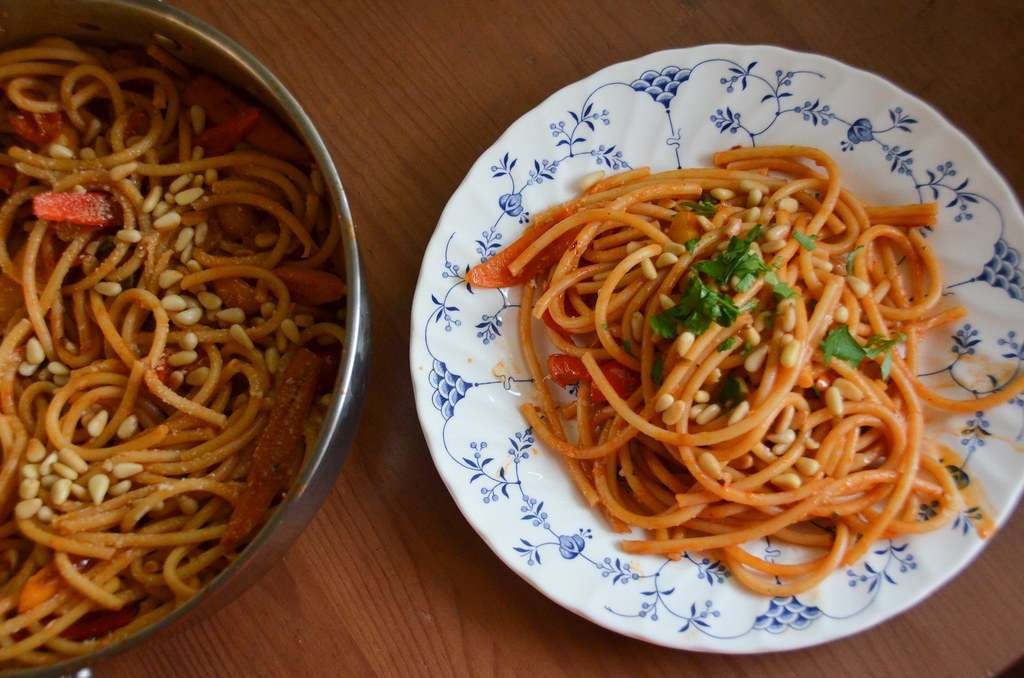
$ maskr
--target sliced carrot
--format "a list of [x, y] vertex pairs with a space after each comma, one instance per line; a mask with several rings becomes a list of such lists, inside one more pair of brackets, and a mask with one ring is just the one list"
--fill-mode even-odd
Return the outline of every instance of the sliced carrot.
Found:
[[33, 197], [33, 212], [37, 218], [55, 222], [68, 222], [78, 225], [98, 228], [112, 226], [119, 221], [115, 204], [108, 194], [96, 192], [79, 193], [69, 192], [48, 192], [38, 194]]
[[227, 307], [237, 307], [250, 314], [259, 312], [261, 304], [252, 285], [238, 278], [224, 278], [213, 281], [214, 293], [221, 298]]
[[230, 152], [252, 132], [260, 120], [260, 110], [254, 107], [246, 107], [241, 111], [225, 121], [206, 129], [195, 139], [195, 144], [204, 148], [208, 155], [220, 155]]
[[260, 525], [274, 498], [286, 488], [301, 464], [304, 452], [303, 428], [316, 391], [316, 382], [323, 363], [311, 350], [300, 348], [295, 351], [284, 370], [266, 426], [257, 440], [246, 484], [242, 490], [226, 530], [221, 539], [221, 544], [229, 548], [235, 547]]
[[279, 277], [289, 290], [294, 299], [302, 303], [312, 305], [322, 305], [335, 302], [344, 297], [346, 289], [343, 281], [336, 275], [323, 271], [294, 266], [285, 265], [274, 269], [273, 273]]
[[[237, 115], [249, 105], [224, 84], [205, 74], [200, 74], [191, 80], [183, 90], [183, 100], [186, 105], [198, 105], [205, 109], [208, 119], [219, 125]], [[268, 114], [263, 114], [245, 138], [251, 145], [272, 155], [292, 162], [305, 163], [311, 161], [311, 155], [308, 149]]]
[[16, 134], [26, 140], [37, 145], [43, 145], [51, 142], [61, 134], [63, 127], [63, 118], [59, 112], [49, 113], [29, 113], [21, 111], [9, 113], [9, 121]]

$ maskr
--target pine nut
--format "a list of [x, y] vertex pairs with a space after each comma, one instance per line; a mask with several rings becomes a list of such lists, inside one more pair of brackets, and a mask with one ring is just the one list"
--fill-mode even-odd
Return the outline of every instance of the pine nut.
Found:
[[241, 308], [235, 307], [228, 308], [218, 311], [215, 315], [217, 319], [223, 322], [233, 324], [242, 324], [245, 320], [245, 313]]
[[712, 370], [707, 379], [706, 383], [714, 385], [719, 382], [722, 376], [722, 370], [716, 367]]
[[666, 425], [673, 426], [679, 422], [683, 417], [686, 405], [683, 401], [676, 401], [662, 413], [662, 420]]
[[781, 240], [785, 240], [788, 235], [791, 226], [784, 224], [779, 224], [768, 229], [765, 233], [765, 240], [770, 241]]
[[132, 229], [122, 229], [117, 232], [116, 236], [119, 241], [131, 244], [137, 243], [141, 241], [142, 235], [138, 230]]
[[66, 146], [58, 143], [51, 143], [48, 148], [48, 152], [51, 157], [59, 159], [75, 159], [75, 154], [73, 150]]
[[151, 188], [143, 202], [142, 207], [142, 211], [147, 214], [152, 212], [162, 196], [163, 192], [162, 186], [156, 185]]
[[[80, 474], [84, 473], [88, 471], [88, 464], [73, 448], [62, 448], [58, 453], [58, 459], [63, 463], [75, 471]], [[100, 414], [93, 417], [89, 424], [91, 428], [93, 423], [98, 421], [105, 426], [107, 418], [107, 410], [101, 410]], [[98, 428], [102, 432], [102, 426]], [[91, 431], [89, 435], [93, 435]]]
[[673, 242], [669, 242], [665, 247], [665, 251], [672, 254], [676, 255], [677, 257], [688, 253], [684, 245], [679, 243]]
[[278, 241], [278, 236], [275, 232], [265, 231], [257, 234], [254, 239], [254, 243], [257, 248], [264, 249], [271, 248]]
[[641, 248], [644, 245], [639, 241], [634, 241], [627, 242], [626, 246], [626, 250], [627, 254], [630, 254]]
[[806, 457], [801, 457], [793, 464], [800, 473], [806, 476], [813, 476], [819, 472], [821, 467], [819, 462], [813, 459]]
[[196, 324], [202, 317], [202, 308], [192, 307], [181, 311], [173, 316], [174, 320], [178, 323], [185, 326], [190, 326]]
[[47, 367], [51, 373], [51, 374], [64, 376], [69, 375], [70, 371], [64, 364], [58, 361], [50, 361]]
[[238, 343], [249, 350], [254, 350], [255, 346], [243, 327], [238, 324], [232, 324], [229, 329], [229, 335]]
[[710, 189], [709, 193], [711, 197], [719, 201], [724, 201], [729, 200], [735, 197], [735, 192], [727, 188], [721, 187]]
[[704, 408], [694, 421], [699, 425], [706, 425], [716, 418], [721, 413], [721, 407], [717, 403], [713, 403]]
[[42, 462], [46, 455], [45, 447], [39, 439], [31, 438], [28, 443], [26, 448], [25, 457], [28, 462], [35, 464]]
[[166, 294], [161, 300], [161, 305], [166, 311], [175, 312], [185, 310], [188, 306], [185, 300], [181, 295], [175, 294]]
[[761, 247], [762, 252], [766, 254], [772, 254], [784, 249], [787, 243], [783, 240], [771, 240], [762, 244]]
[[36, 515], [39, 510], [42, 506], [42, 500], [37, 497], [36, 498], [26, 499], [19, 502], [15, 505], [15, 514], [18, 519], [23, 520], [29, 519]]
[[641, 270], [644, 277], [649, 280], [655, 280], [658, 276], [656, 268], [650, 258], [644, 258], [640, 263]]
[[792, 303], [786, 303], [782, 314], [780, 326], [784, 332], [790, 332], [794, 331], [796, 325], [797, 317], [795, 305]]
[[194, 228], [186, 226], [180, 230], [173, 246], [174, 251], [179, 252], [183, 252], [192, 242], [194, 234]]
[[168, 187], [168, 192], [172, 193], [176, 193], [186, 188], [190, 184], [192, 177], [191, 173], [178, 176]]
[[58, 386], [63, 386], [67, 384], [70, 378], [66, 375], [53, 375], [52, 378], [53, 383]]
[[153, 227], [158, 230], [169, 230], [178, 227], [181, 222], [181, 215], [175, 211], [168, 211], [153, 222]]
[[170, 355], [167, 360], [168, 364], [174, 367], [180, 367], [191, 364], [198, 359], [198, 355], [196, 351], [188, 350], [182, 350]]
[[675, 303], [671, 297], [663, 293], [658, 296], [659, 303], [663, 310], [671, 309], [675, 304]]
[[296, 344], [300, 343], [300, 336], [298, 328], [293, 320], [287, 318], [281, 322], [281, 330], [287, 340]]
[[854, 294], [857, 298], [862, 298], [870, 293], [870, 285], [862, 279], [853, 275], [848, 275], [846, 278], [847, 283]]
[[801, 348], [801, 343], [795, 340], [791, 340], [784, 345], [780, 358], [780, 362], [784, 368], [792, 368], [796, 366], [799, 360]]
[[173, 269], [166, 269], [160, 273], [158, 277], [158, 284], [160, 288], [165, 289], [169, 288], [178, 283], [183, 277], [182, 273]]
[[21, 376], [28, 377], [32, 376], [35, 373], [39, 366], [38, 365], [34, 365], [28, 362], [22, 362], [18, 367], [18, 372]]
[[707, 404], [698, 404], [700, 403], [692, 405], [689, 411], [689, 419], [694, 420], [707, 406]]
[[180, 510], [187, 515], [193, 515], [198, 511], [199, 507], [198, 502], [190, 496], [184, 495], [178, 496], [178, 502]]
[[838, 390], [845, 400], [858, 401], [863, 400], [864, 394], [860, 388], [850, 380], [843, 378], [838, 378], [833, 382], [833, 386]]
[[784, 210], [794, 215], [799, 209], [799, 202], [795, 199], [791, 197], [786, 197], [779, 200], [777, 204], [780, 210]]
[[175, 195], [175, 203], [180, 206], [184, 206], [189, 205], [202, 197], [204, 193], [204, 189], [200, 187], [194, 187], [181, 191]]
[[77, 479], [79, 474], [69, 466], [61, 462], [57, 462], [53, 464], [52, 469], [56, 474], [64, 478], [71, 480]]
[[198, 105], [192, 105], [189, 110], [189, 120], [194, 134], [199, 135], [204, 131], [206, 124], [206, 112], [204, 108]]
[[[45, 475], [50, 474], [53, 465], [57, 460], [58, 456], [56, 452], [52, 452], [39, 464], [38, 473], [40, 475]], [[25, 467], [22, 470], [24, 474]]]
[[706, 217], [702, 215], [697, 215], [696, 219], [698, 223], [702, 228], [705, 232], [713, 230], [715, 228], [714, 224], [711, 220]]
[[811, 435], [809, 431], [805, 436], [804, 440], [804, 444], [805, 448], [811, 450], [815, 450], [820, 448], [820, 443], [815, 439]]
[[633, 314], [629, 318], [629, 333], [632, 338], [633, 336], [633, 341], [640, 341], [644, 335], [644, 314], [639, 311], [634, 311]]
[[[170, 205], [162, 199], [156, 205], [151, 215], [156, 219], [158, 219], [166, 214], [170, 211]], [[169, 200], [173, 201], [173, 194], [168, 193], [163, 196]]]
[[835, 322], [846, 324], [849, 319], [849, 309], [845, 306], [841, 305], [836, 308], [834, 315]]
[[40, 488], [40, 483], [38, 479], [30, 478], [24, 478], [19, 485], [19, 497], [22, 499], [30, 499], [37, 496]]
[[93, 289], [98, 293], [104, 296], [116, 296], [122, 292], [122, 287], [120, 283], [109, 281], [103, 281], [95, 284]]
[[203, 308], [209, 311], [215, 311], [225, 304], [222, 299], [212, 292], [203, 291], [196, 295], [196, 299], [198, 299]]
[[270, 318], [274, 313], [276, 307], [273, 302], [268, 301], [261, 304], [260, 311], [261, 317], [266, 318]]
[[764, 196], [762, 191], [758, 188], [754, 188], [749, 190], [747, 197], [746, 204], [748, 208], [756, 207], [760, 204]]
[[275, 374], [280, 363], [280, 354], [276, 348], [277, 347], [270, 347], [265, 352], [264, 357], [267, 368], [270, 373]]
[[756, 348], [748, 355], [744, 361], [744, 368], [750, 373], [755, 373], [760, 370], [763, 365], [769, 350], [769, 344], [762, 344]]
[[[789, 431], [795, 415], [795, 407], [792, 405], [788, 405], [783, 408], [776, 420], [774, 428], [777, 435], [784, 435], [786, 431]], [[792, 439], [787, 442], [792, 442], [795, 438], [795, 432]]]
[[53, 504], [59, 505], [67, 501], [70, 495], [72, 480], [65, 478], [60, 478], [54, 482], [50, 490], [50, 497]]
[[114, 181], [119, 181], [126, 178], [132, 173], [136, 171], [138, 167], [138, 163], [134, 161], [115, 166], [110, 171], [110, 178]]
[[83, 486], [77, 483], [73, 482], [70, 489], [71, 495], [80, 500], [85, 500], [88, 496], [87, 489]]
[[656, 412], [660, 413], [665, 411], [677, 401], [670, 393], [664, 393], [656, 399], [654, 407]]
[[716, 480], [720, 478], [722, 473], [722, 468], [720, 462], [712, 453], [705, 451], [700, 454], [697, 460], [700, 468], [707, 474]]
[[115, 497], [125, 494], [131, 488], [131, 481], [126, 479], [118, 482], [111, 486], [108, 491], [108, 494]]
[[761, 216], [761, 212], [760, 208], [755, 206], [756, 207], [750, 207], [742, 213], [741, 220], [746, 223], [759, 221]]
[[39, 340], [33, 336], [26, 343], [26, 347], [25, 356], [28, 363], [35, 365], [41, 364], [45, 359], [45, 353]]
[[829, 273], [833, 272], [833, 265], [829, 260], [824, 258], [815, 256], [811, 258], [812, 267], [822, 272]]
[[143, 471], [144, 468], [141, 464], [133, 462], [121, 462], [114, 465], [113, 470], [113, 475], [119, 479], [123, 479], [131, 477]]
[[728, 422], [729, 425], [734, 425], [743, 419], [750, 412], [750, 401], [744, 400], [735, 407], [729, 417]]
[[678, 255], [666, 251], [659, 255], [654, 265], [658, 268], [674, 265], [678, 260]]
[[[737, 236], [741, 230], [742, 222], [739, 217], [734, 216], [729, 218], [724, 227], [724, 232], [730, 236]], [[728, 244], [724, 242], [720, 244], [724, 249]]]
[[674, 347], [677, 353], [680, 357], [684, 357], [693, 345], [697, 337], [691, 331], [685, 331], [674, 341]]
[[87, 485], [89, 494], [94, 504], [98, 505], [102, 503], [107, 493], [110, 486], [110, 478], [105, 474], [101, 473], [95, 475], [90, 478]]
[[[205, 149], [201, 146], [196, 146], [192, 148], [191, 159], [194, 161], [201, 160], [205, 154]], [[203, 177], [201, 176], [195, 176], [190, 183], [195, 186], [202, 183]]]
[[186, 350], [194, 350], [198, 344], [198, 336], [193, 332], [187, 332], [179, 341], [179, 345]]
[[118, 427], [116, 434], [119, 439], [125, 440], [134, 436], [138, 429], [138, 419], [133, 413], [125, 418]]
[[202, 270], [202, 266], [197, 260], [193, 259], [189, 259], [185, 264], [187, 269], [191, 272], [197, 272]]
[[210, 372], [209, 368], [205, 366], [200, 366], [189, 372], [185, 379], [185, 383], [192, 386], [201, 386], [208, 380]]
[[835, 386], [830, 386], [825, 393], [825, 401], [828, 408], [833, 415], [837, 417], [842, 417], [844, 412], [844, 407], [843, 396], [839, 389]]
[[694, 403], [705, 403], [709, 402], [710, 398], [710, 393], [702, 389], [699, 389], [694, 396]]
[[781, 489], [786, 490], [794, 490], [802, 486], [802, 481], [798, 475], [792, 472], [785, 472], [773, 478], [770, 482]]
[[768, 463], [772, 463], [776, 461], [775, 454], [774, 456], [767, 446], [760, 442], [751, 447], [751, 453], [762, 461]]

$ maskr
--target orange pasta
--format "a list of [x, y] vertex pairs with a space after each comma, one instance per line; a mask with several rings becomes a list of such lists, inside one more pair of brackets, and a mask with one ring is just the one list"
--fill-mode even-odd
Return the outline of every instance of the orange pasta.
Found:
[[[792, 595], [814, 587], [836, 569], [858, 560], [880, 538], [935, 529], [962, 507], [956, 486], [924, 435], [924, 407], [932, 406], [952, 412], [972, 411], [1007, 401], [1024, 388], [1024, 377], [981, 399], [959, 402], [936, 395], [913, 375], [918, 343], [927, 331], [964, 316], [963, 308], [938, 309], [943, 286], [940, 263], [918, 228], [936, 224], [937, 205], [866, 206], [841, 186], [838, 166], [820, 149], [792, 146], [731, 149], [715, 155], [715, 167], [654, 173], [642, 168], [600, 180], [571, 201], [546, 211], [521, 240], [467, 274], [477, 287], [524, 283], [519, 338], [539, 395], [539, 403], [520, 408], [540, 441], [561, 454], [579, 491], [620, 531], [630, 526], [646, 530], [646, 536], [622, 541], [624, 551], [677, 557], [686, 550], [717, 551], [743, 585], [765, 595]], [[805, 563], [774, 564], [751, 555], [741, 545], [761, 537], [822, 550]], [[922, 498], [937, 502], [936, 519], [926, 523], [911, 519]], [[542, 357], [533, 337], [537, 320], [557, 350]], [[560, 406], [551, 387], [578, 385], [574, 404]]]
[[0, 193], [0, 525], [5, 542], [0, 565], [0, 668], [50, 663], [110, 644], [167, 614], [201, 589], [236, 557], [296, 475], [325, 415], [344, 332], [341, 233], [308, 151], [263, 108], [248, 103], [224, 85], [188, 67], [161, 49], [104, 51], [52, 38], [0, 55], [6, 71], [0, 132], [7, 151], [0, 154], [0, 170], [13, 179]]

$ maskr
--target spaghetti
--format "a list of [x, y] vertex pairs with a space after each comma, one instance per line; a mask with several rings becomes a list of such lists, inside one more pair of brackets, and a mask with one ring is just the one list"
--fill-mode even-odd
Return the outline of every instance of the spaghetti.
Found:
[[8, 148], [0, 159], [0, 447], [0, 667], [47, 664], [115, 642], [152, 623], [195, 594], [233, 560], [290, 485], [317, 435], [329, 401], [344, 332], [341, 232], [310, 154], [270, 113], [153, 45], [146, 50], [102, 50], [48, 37], [26, 47], [0, 53], [0, 135]]
[[[477, 287], [523, 286], [519, 333], [524, 357], [537, 388], [539, 403], [520, 408], [539, 440], [562, 456], [568, 473], [587, 502], [601, 511], [616, 531], [644, 530], [621, 541], [623, 551], [679, 558], [686, 551], [715, 551], [744, 586], [763, 595], [792, 595], [814, 587], [837, 568], [858, 560], [878, 538], [935, 529], [954, 517], [962, 504], [954, 479], [939, 460], [936, 443], [924, 435], [923, 413], [926, 405], [952, 412], [976, 411], [1004, 402], [1024, 388], [1024, 375], [997, 393], [963, 403], [942, 397], [916, 379], [918, 343], [927, 331], [964, 316], [964, 308], [937, 309], [943, 285], [940, 264], [920, 229], [937, 221], [936, 204], [877, 207], [865, 204], [841, 186], [838, 166], [815, 147], [736, 148], [715, 154], [713, 167], [652, 173], [642, 168], [611, 176], [592, 175], [580, 196], [539, 214], [519, 239], [468, 272], [467, 281]], [[763, 537], [820, 551], [803, 563], [780, 564], [751, 555], [741, 545]], [[542, 358], [534, 341], [534, 320], [541, 320], [554, 352]], [[576, 387], [572, 402], [564, 403], [550, 391], [551, 383]], [[937, 509], [927, 523], [915, 518], [922, 500]]]

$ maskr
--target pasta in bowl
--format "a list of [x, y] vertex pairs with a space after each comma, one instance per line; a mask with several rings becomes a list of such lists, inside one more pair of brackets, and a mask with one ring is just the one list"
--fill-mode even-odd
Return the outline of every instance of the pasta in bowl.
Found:
[[[342, 460], [325, 461], [326, 441], [338, 442], [341, 399], [333, 396], [339, 367], [345, 389], [361, 380], [347, 333], [355, 259], [345, 203], [317, 166], [324, 161], [260, 102], [180, 60], [158, 41], [145, 48], [100, 48], [59, 37], [46, 37], [0, 53], [0, 79], [5, 88], [0, 126], [7, 151], [0, 155], [0, 305], [3, 324], [0, 342], [0, 508], [3, 512], [3, 606], [1, 667], [32, 666], [74, 660], [150, 630], [191, 607], [196, 595], [271, 546], [269, 523], [298, 522], [319, 502], [332, 479], [317, 479]], [[365, 321], [356, 316], [356, 338], [365, 340]]]

